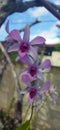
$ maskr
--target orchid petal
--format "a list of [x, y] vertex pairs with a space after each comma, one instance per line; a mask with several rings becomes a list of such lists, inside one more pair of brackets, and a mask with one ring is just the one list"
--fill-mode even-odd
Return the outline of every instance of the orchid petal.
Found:
[[30, 46], [30, 50], [29, 50], [28, 54], [30, 57], [32, 64], [34, 61], [38, 61], [38, 55], [35, 49], [33, 48], [35, 47]]
[[34, 87], [30, 87], [29, 94], [29, 101], [31, 104], [37, 95], [37, 89], [34, 85]]
[[19, 58], [21, 57], [17, 56], [15, 61], [17, 62], [21, 59]]
[[44, 81], [44, 77], [42, 73], [38, 71], [37, 76], [37, 78], [41, 80], [42, 81]]
[[51, 84], [48, 80], [40, 89], [40, 94], [42, 94], [49, 90], [51, 85]]
[[34, 100], [34, 98], [30, 98], [30, 95], [28, 99], [28, 100], [30, 104], [32, 104]]
[[42, 95], [40, 95], [39, 91], [36, 96], [35, 101], [33, 105], [35, 107], [36, 107], [42, 103]]
[[24, 74], [24, 76], [23, 74], [21, 78], [24, 83], [27, 84], [30, 82], [29, 74]]
[[24, 75], [28, 73], [28, 68], [27, 68], [20, 70], [19, 76], [20, 74], [21, 78], [23, 74]]
[[18, 91], [18, 93], [22, 95], [23, 94], [27, 94], [29, 90], [28, 86], [26, 89]]
[[30, 34], [29, 26], [27, 25], [25, 28], [24, 32], [23, 41], [25, 42], [29, 42], [29, 38]]
[[18, 52], [20, 57], [22, 57], [23, 58], [26, 54], [26, 52], [22, 52], [20, 49]]
[[43, 72], [49, 72], [51, 68], [51, 64], [50, 60], [47, 59], [41, 63], [40, 67], [40, 71]]
[[30, 64], [30, 62], [28, 56], [25, 55], [24, 57], [17, 56], [15, 61], [18, 62], [19, 60], [24, 64]]
[[10, 36], [12, 39], [18, 41], [19, 42], [23, 41], [21, 39], [19, 30], [12, 30], [9, 35], [10, 35]]
[[34, 46], [34, 48], [38, 54], [39, 47], [38, 46]]
[[28, 68], [27, 68], [20, 70], [20, 76], [25, 74], [28, 73]]
[[30, 64], [30, 60], [28, 55], [27, 54], [22, 57], [20, 57], [20, 59], [22, 62], [22, 63], [26, 64]]
[[29, 43], [32, 45], [36, 45], [34, 46], [39, 45], [44, 45], [45, 41], [46, 41], [45, 38], [39, 36], [35, 38]]
[[5, 27], [6, 32], [9, 33], [9, 20], [8, 20]]
[[25, 68], [27, 69], [22, 69], [24, 70], [20, 71], [20, 75], [23, 82], [28, 85], [30, 81], [31, 82], [32, 82], [34, 78], [28, 73], [28, 68]]
[[11, 46], [10, 46], [8, 50], [8, 52], [13, 52], [18, 51], [19, 47], [19, 44], [15, 44]]
[[14, 42], [12, 38], [8, 35], [5, 39], [7, 42], [12, 43]]
[[30, 81], [31, 82], [32, 81], [32, 77], [27, 73], [27, 74], [22, 75], [22, 81], [26, 84], [28, 85]]

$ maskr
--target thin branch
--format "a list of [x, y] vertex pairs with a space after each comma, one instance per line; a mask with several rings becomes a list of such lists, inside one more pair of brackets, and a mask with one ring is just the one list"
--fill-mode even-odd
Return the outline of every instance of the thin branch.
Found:
[[[31, 27], [37, 24], [43, 22], [37, 19], [35, 21], [30, 24], [29, 23], [29, 27]], [[19, 30], [20, 32], [24, 31], [25, 27]]]
[[0, 2], [0, 27], [2, 24], [8, 16], [16, 12], [21, 12], [21, 13], [26, 11], [27, 9], [35, 7], [45, 7], [48, 11], [52, 13], [52, 15], [53, 15], [60, 20], [60, 8], [58, 6], [54, 6], [56, 5], [51, 3], [51, 2], [44, 0], [35, 0], [24, 2], [21, 0], [22, 1], [19, 0], [19, 2], [17, 2], [14, 0], [5, 0], [5, 4], [4, 1], [4, 0], [1, 1], [3, 2]]
[[[30, 24], [29, 23], [29, 27], [31, 27], [39, 23], [42, 23], [43, 21], [36, 19], [35, 21]], [[45, 44], [45, 47], [53, 47], [57, 45], [54, 43], [52, 44], [48, 43], [50, 44]], [[24, 31], [25, 27], [21, 29], [18, 31], [23, 32]], [[56, 44], [59, 45], [59, 43]], [[60, 27], [60, 26], [59, 25], [59, 27]], [[60, 42], [60, 41], [59, 40], [59, 42]]]
[[15, 88], [17, 88], [18, 87], [19, 89], [19, 83], [18, 82], [16, 73], [14, 69], [14, 67], [9, 56], [6, 51], [4, 47], [0, 41], [0, 48], [7, 60], [10, 66], [11, 70], [14, 80], [15, 84]]
[[45, 8], [50, 12], [57, 18], [60, 20], [60, 12], [58, 12], [56, 8], [53, 6], [51, 2], [44, 0], [40, 0]]

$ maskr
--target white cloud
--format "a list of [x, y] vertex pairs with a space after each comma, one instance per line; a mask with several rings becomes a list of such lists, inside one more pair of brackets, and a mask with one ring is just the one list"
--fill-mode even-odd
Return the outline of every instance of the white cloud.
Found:
[[[56, 44], [60, 42], [60, 38], [59, 40], [56, 35], [57, 35], [57, 30], [59, 29], [55, 26], [52, 26], [50, 30], [44, 31], [40, 33], [40, 36], [44, 37], [45, 39], [46, 37], [46, 44]], [[39, 36], [39, 33], [36, 34], [31, 36], [31, 40], [32, 39], [37, 36]]]
[[45, 31], [40, 34], [42, 36], [46, 37], [47, 39], [51, 39], [55, 37], [56, 37], [57, 27], [56, 26], [52, 26], [50, 30]]
[[57, 35], [58, 28], [54, 25], [55, 26], [52, 26], [50, 30], [45, 31], [40, 34], [42, 36], [46, 38], [46, 44], [55, 44], [60, 42], [60, 38], [59, 40], [56, 35]]
[[32, 17], [36, 18], [43, 15], [47, 14], [49, 12], [43, 7], [40, 7], [36, 8], [34, 10], [32, 9], [28, 10], [29, 15]]
[[60, 24], [60, 21], [57, 21], [56, 24]]
[[24, 22], [25, 21], [27, 20], [25, 18], [21, 19], [20, 18], [15, 20], [10, 20], [10, 21], [12, 24], [19, 23], [17, 24], [21, 23], [20, 24]]
[[56, 38], [52, 38], [54, 39], [48, 39], [46, 40], [46, 44], [55, 44], [60, 43], [60, 39]]
[[55, 4], [60, 5], [60, 0], [56, 0]]
[[[17, 23], [22, 23], [24, 21], [21, 19], [16, 20]], [[16, 22], [14, 21], [13, 21], [14, 23]]]

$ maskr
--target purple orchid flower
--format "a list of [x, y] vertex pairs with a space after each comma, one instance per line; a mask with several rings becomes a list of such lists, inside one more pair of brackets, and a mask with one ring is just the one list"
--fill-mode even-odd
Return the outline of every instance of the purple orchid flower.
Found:
[[[19, 59], [24, 63], [27, 63], [28, 62], [29, 64], [30, 60], [31, 57], [35, 59], [34, 60], [38, 57], [37, 52], [37, 51], [36, 47], [39, 46], [37, 47], [44, 45], [45, 43], [45, 38], [39, 36], [34, 39], [31, 41], [29, 41], [30, 33], [29, 27], [28, 24], [25, 28], [24, 35], [23, 34], [23, 39], [21, 39], [20, 34], [21, 33], [17, 30], [13, 30], [9, 33], [9, 37], [12, 39], [17, 41], [18, 43], [19, 44], [16, 43], [9, 48], [8, 52], [18, 51], [16, 52], [18, 52], [18, 56], [16, 60], [20, 60]], [[35, 46], [35, 50], [34, 48]]]
[[49, 72], [51, 68], [51, 64], [50, 60], [47, 59], [44, 61], [39, 65], [38, 66], [36, 62], [32, 64], [30, 64], [28, 68], [22, 70], [20, 74], [21, 74], [21, 78], [24, 83], [27, 84], [29, 83], [27, 82], [32, 82], [34, 80], [38, 79], [42, 81], [44, 81], [44, 77], [42, 73], [47, 72]]
[[41, 104], [42, 98], [42, 97], [46, 95], [46, 94], [49, 90], [51, 85], [49, 81], [48, 81], [44, 83], [42, 87], [37, 86], [39, 85], [31, 86], [31, 85], [24, 90], [25, 91], [21, 91], [18, 93], [23, 94], [27, 94], [28, 92], [29, 96], [28, 98], [30, 103], [35, 102], [33, 101], [37, 99], [39, 103], [40, 102]]

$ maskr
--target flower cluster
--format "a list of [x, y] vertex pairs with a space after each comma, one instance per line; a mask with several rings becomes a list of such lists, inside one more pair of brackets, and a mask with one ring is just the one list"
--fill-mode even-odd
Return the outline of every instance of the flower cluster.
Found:
[[27, 86], [24, 91], [20, 91], [20, 94], [24, 94], [28, 93], [29, 94], [29, 98], [28, 98], [30, 103], [34, 103], [35, 100], [37, 100], [37, 104], [40, 104], [46, 95], [47, 93], [53, 95], [52, 98], [53, 96], [55, 100], [56, 96], [56, 94], [55, 96], [53, 92], [51, 92], [50, 87], [51, 89], [51, 84], [50, 82], [45, 80], [44, 75], [45, 72], [49, 72], [51, 68], [51, 63], [49, 59], [46, 59], [44, 62], [42, 59], [42, 63], [39, 59], [38, 51], [40, 47], [44, 46], [45, 44], [45, 40], [46, 42], [45, 38], [38, 36], [31, 41], [29, 40], [30, 38], [30, 32], [28, 24], [25, 28], [24, 32], [23, 39], [21, 38], [19, 30], [15, 30], [15, 29], [10, 32], [9, 31], [9, 22], [7, 22], [6, 26], [6, 30], [8, 34], [7, 39], [6, 37], [6, 41], [10, 41], [10, 43], [15, 43], [11, 45], [10, 46], [8, 50], [8, 53], [15, 52], [19, 53], [18, 54], [18, 58], [17, 56], [16, 61], [20, 60], [23, 64], [27, 64], [27, 67], [26, 68], [21, 70], [20, 73], [21, 78], [22, 80]]

